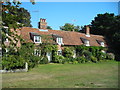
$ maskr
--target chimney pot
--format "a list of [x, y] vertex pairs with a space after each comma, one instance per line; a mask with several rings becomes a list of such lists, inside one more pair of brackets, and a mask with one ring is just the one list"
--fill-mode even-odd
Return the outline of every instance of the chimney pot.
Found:
[[38, 25], [39, 29], [46, 29], [47, 26], [46, 19], [40, 18], [39, 27]]

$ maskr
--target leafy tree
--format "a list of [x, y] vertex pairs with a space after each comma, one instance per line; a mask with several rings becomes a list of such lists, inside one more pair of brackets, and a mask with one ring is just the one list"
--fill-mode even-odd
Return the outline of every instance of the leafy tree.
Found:
[[[18, 40], [23, 40], [19, 37], [21, 36], [18, 36], [16, 29], [21, 28], [19, 27], [27, 26], [25, 27], [31, 26], [30, 21], [30, 15], [28, 11], [23, 8], [22, 8], [18, 5], [22, 4], [18, 1], [13, 0], [13, 2], [11, 2], [8, 0], [8, 2], [6, 2], [2, 3], [2, 10], [1, 8], [2, 14], [2, 23], [3, 27], [1, 29], [2, 33], [1, 31], [2, 37], [2, 42], [3, 54], [3, 56], [5, 52], [6, 53], [5, 47], [6, 48], [10, 49], [8, 50], [11, 51], [15, 51], [17, 50], [17, 46], [16, 48]], [[9, 42], [9, 46], [6, 46], [4, 42], [5, 42], [7, 38], [9, 38], [7, 39], [11, 42]], [[13, 31], [10, 30], [13, 29]], [[10, 52], [8, 53], [10, 54]]]
[[98, 14], [97, 17], [93, 18], [95, 19], [91, 22], [91, 33], [94, 34], [102, 35], [106, 37], [106, 41], [107, 41], [109, 48], [110, 53], [111, 51], [116, 54], [117, 58], [116, 56], [116, 59], [120, 59], [119, 56], [120, 58], [120, 54], [119, 50], [120, 52], [120, 46], [119, 48], [120, 44], [120, 16], [118, 16], [120, 15], [116, 16], [113, 14], [106, 13], [104, 14]]
[[[19, 35], [18, 37], [17, 30], [19, 28], [25, 26], [31, 26], [30, 21], [30, 15], [28, 11], [23, 8], [22, 8], [18, 5], [22, 4], [18, 1], [14, 0], [11, 0], [14, 2], [10, 2], [10, 0], [7, 0], [7, 2], [2, 2], [2, 8], [0, 9], [2, 13], [2, 25], [4, 25], [0, 28], [2, 36], [2, 47], [3, 57], [5, 58], [2, 58], [3, 62], [2, 60], [3, 68], [10, 69], [23, 68], [24, 65], [27, 60], [29, 61], [32, 62], [33, 61], [30, 61], [31, 60], [36, 61], [34, 60], [38, 60], [39, 59], [34, 59], [30, 56], [33, 59], [29, 59], [29, 60], [25, 58], [24, 56], [25, 54], [26, 56], [26, 58], [28, 57], [27, 53], [26, 55], [25, 53], [20, 55], [19, 56], [20, 51], [18, 54], [19, 47], [18, 49], [17, 44], [18, 40], [23, 41]], [[5, 42], [7, 38], [10, 42], [9, 43], [9, 45], [5, 45]], [[6, 48], [9, 49], [9, 52], [6, 52]], [[25, 50], [26, 52], [25, 48], [23, 51]], [[32, 63], [29, 64], [29, 65], [32, 64]], [[5, 54], [7, 53], [8, 55]], [[33, 2], [32, 0], [31, 2]], [[11, 30], [12, 28], [12, 32]]]
[[60, 27], [61, 30], [66, 31], [74, 31], [79, 32], [80, 28], [80, 26], [74, 26], [73, 24], [67, 23], [65, 25]]
[[31, 22], [30, 19], [30, 17], [31, 19], [30, 14], [26, 9], [22, 8], [21, 8], [17, 5], [21, 4], [19, 3], [15, 4], [3, 4], [2, 7], [3, 8], [2, 15], [3, 19], [2, 20], [4, 24], [2, 25], [7, 26], [11, 27], [10, 26], [12, 27], [10, 28], [18, 28], [20, 26], [24, 26], [29, 27], [33, 26], [29, 23]]
[[[29, 23], [31, 23], [30, 19], [31, 19], [30, 13], [25, 9], [23, 8], [19, 8], [17, 12], [18, 12], [17, 15], [18, 13], [18, 17], [20, 17], [18, 21], [19, 23], [23, 23], [24, 25], [24, 26], [28, 27], [32, 27], [33, 26]], [[24, 14], [23, 15], [23, 13], [24, 13]]]
[[50, 26], [47, 26], [47, 29], [53, 30], [52, 29]]
[[[23, 57], [26, 63], [27, 62], [28, 62], [29, 68], [33, 68], [35, 65], [39, 64], [41, 57], [37, 56], [34, 55], [34, 49], [35, 47], [33, 43], [26, 43], [22, 44], [20, 49], [18, 50], [17, 54], [19, 57]], [[39, 50], [38, 48], [37, 50]]]
[[115, 31], [113, 30], [116, 18], [115, 18], [114, 14], [104, 13], [106, 14], [98, 14], [97, 17], [95, 17], [93, 21], [91, 23], [92, 28], [91, 29], [91, 33], [101, 35], [107, 36], [106, 35], [108, 36], [109, 34], [111, 37], [111, 34]]

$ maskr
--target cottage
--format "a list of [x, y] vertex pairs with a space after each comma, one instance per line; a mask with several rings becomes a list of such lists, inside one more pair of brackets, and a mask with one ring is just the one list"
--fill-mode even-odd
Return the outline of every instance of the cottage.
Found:
[[[50, 43], [54, 44], [58, 46], [58, 53], [56, 54], [61, 55], [62, 55], [62, 51], [64, 48], [64, 46], [74, 46], [78, 45], [93, 46], [100, 46], [105, 47], [107, 46], [103, 36], [90, 34], [90, 30], [89, 26], [86, 26], [86, 33], [82, 33], [70, 31], [68, 31], [54, 30], [46, 29], [47, 25], [46, 19], [40, 19], [40, 23], [39, 21], [38, 25], [39, 23], [38, 28], [24, 27], [23, 27], [19, 30], [18, 31], [21, 36], [25, 41], [26, 42], [31, 42], [35, 44], [36, 46], [42, 43], [45, 43], [45, 41], [52, 42]], [[46, 40], [42, 38], [42, 35], [46, 35], [50, 37], [48, 38], [53, 38], [50, 40]], [[47, 52], [47, 56], [49, 61], [51, 61], [51, 57], [52, 53], [51, 52]], [[77, 56], [76, 55], [76, 51], [74, 51], [74, 53], [73, 57]], [[38, 51], [36, 50], [35, 50], [36, 52]]]

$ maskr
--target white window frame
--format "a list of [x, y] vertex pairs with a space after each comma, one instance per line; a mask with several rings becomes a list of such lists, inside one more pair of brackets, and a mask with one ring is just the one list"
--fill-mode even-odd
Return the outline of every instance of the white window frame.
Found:
[[59, 38], [61, 37], [57, 38], [57, 40], [56, 40], [59, 45], [63, 44], [63, 38]]
[[104, 46], [104, 42], [101, 42], [100, 44], [103, 48]]
[[[41, 43], [41, 37], [40, 36], [36, 36], [34, 36], [34, 43]], [[39, 41], [36, 42], [36, 37], [37, 37], [38, 40], [38, 37], [39, 37]]]
[[[57, 53], [57, 55], [62, 56], [62, 50], [58, 50]], [[60, 55], [59, 53], [60, 51]]]
[[[34, 50], [34, 55], [39, 56], [41, 56], [41, 50], [35, 49]], [[39, 53], [38, 54], [38, 52], [39, 52]]]
[[86, 40], [85, 43], [86, 46], [90, 46], [89, 41], [90, 40]]

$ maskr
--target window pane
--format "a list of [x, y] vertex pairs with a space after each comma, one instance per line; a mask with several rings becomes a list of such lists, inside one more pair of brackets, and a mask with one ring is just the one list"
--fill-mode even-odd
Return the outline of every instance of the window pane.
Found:
[[34, 53], [34, 55], [38, 55], [39, 57], [40, 53], [40, 50], [36, 50], [35, 48]]
[[35, 38], [35, 42], [40, 42], [40, 36], [34, 36]]
[[58, 55], [62, 55], [62, 51], [58, 51]]
[[62, 38], [58, 38], [58, 43], [62, 43]]

